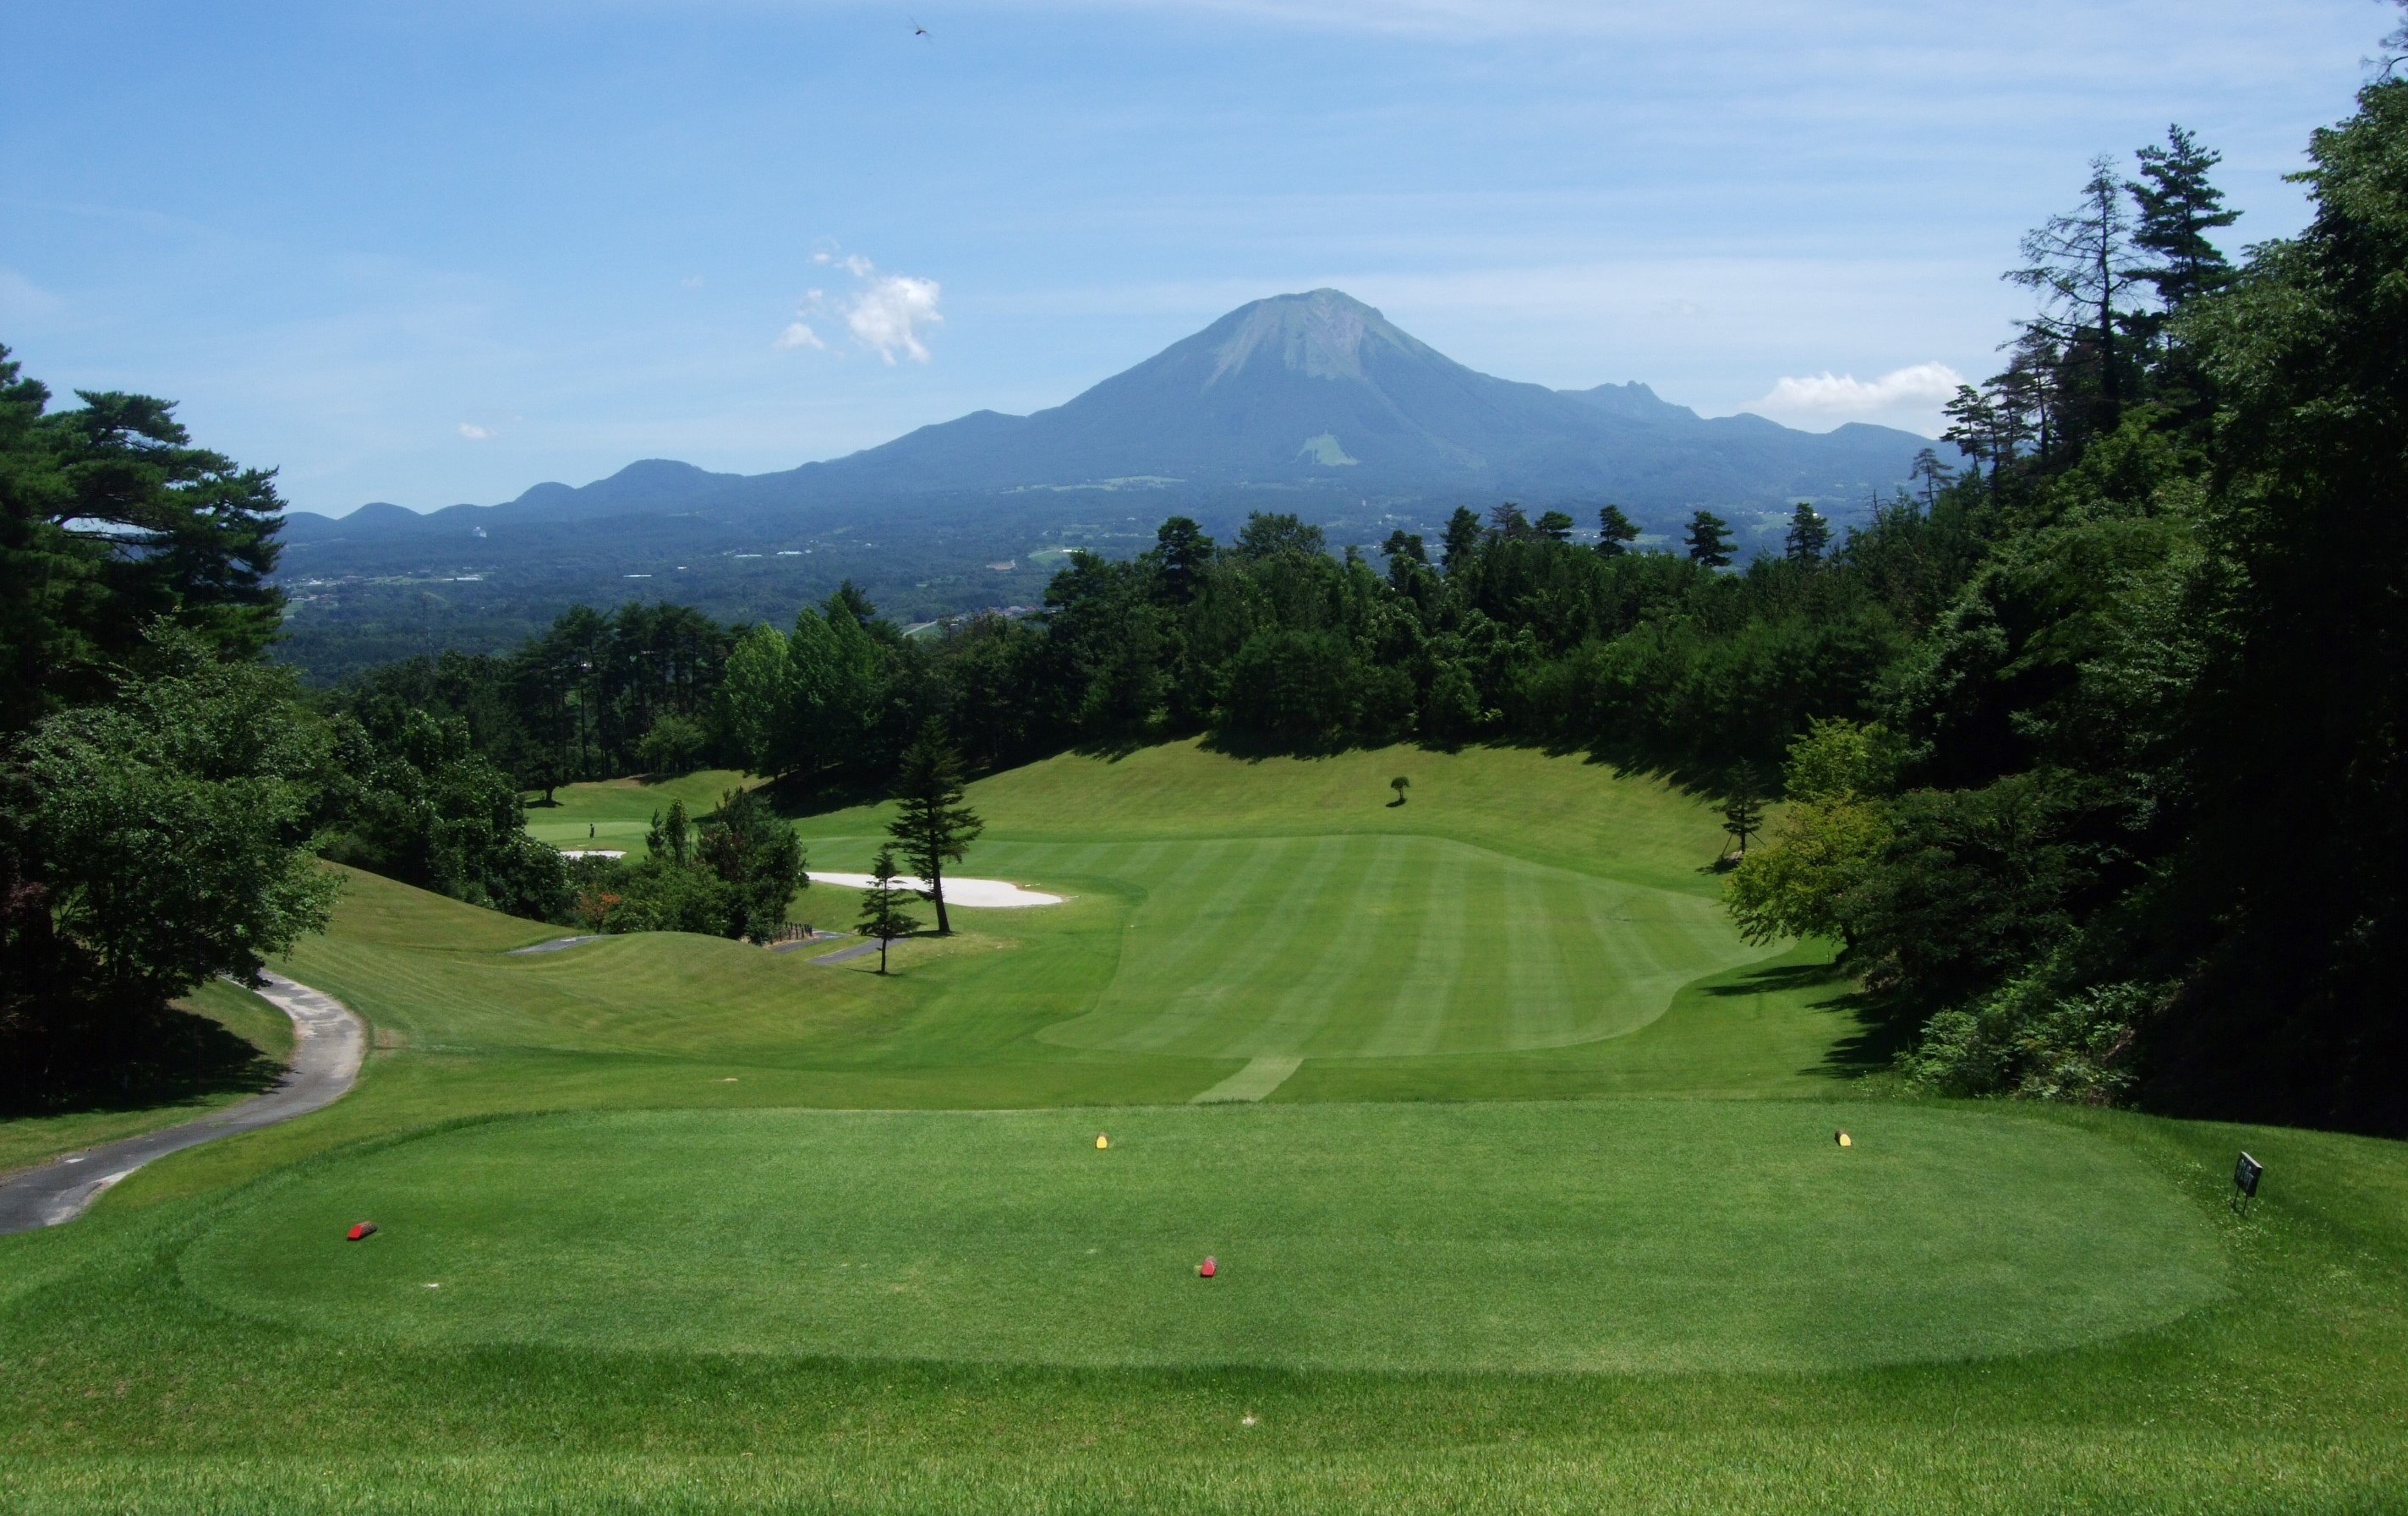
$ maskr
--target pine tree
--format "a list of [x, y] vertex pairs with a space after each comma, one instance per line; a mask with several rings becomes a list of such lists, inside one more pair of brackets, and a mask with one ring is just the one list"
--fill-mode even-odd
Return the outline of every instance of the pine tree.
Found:
[[1820, 561], [1829, 542], [1830, 531], [1828, 522], [1813, 510], [1810, 503], [1801, 500], [1796, 506], [1786, 537], [1786, 556], [1793, 562], [1812, 564]]
[[1919, 451], [1911, 467], [1911, 477], [1918, 482], [1921, 500], [1927, 513], [1936, 506], [1938, 494], [1954, 480], [1956, 471], [1952, 466], [1941, 461], [1933, 448], [1926, 448]]
[[2096, 158], [2078, 209], [2054, 217], [2026, 236], [2020, 248], [2028, 264], [2003, 276], [2038, 295], [2042, 310], [2024, 326], [2061, 351], [2061, 359], [2088, 368], [2096, 397], [2095, 429], [2104, 432], [2117, 425], [2125, 397], [2123, 379], [2126, 363], [2116, 338], [2133, 315], [2127, 297], [2144, 274], [2133, 260], [2132, 223], [2124, 203], [2125, 187], [2116, 178], [2110, 158]]
[[1725, 831], [1738, 841], [1741, 857], [1745, 858], [1749, 838], [1761, 828], [1764, 814], [1760, 782], [1753, 765], [1743, 762], [1733, 771], [1723, 813]]
[[2155, 256], [2156, 262], [2139, 270], [2140, 277], [2154, 286], [2168, 312], [2177, 312], [2192, 300], [2224, 287], [2233, 277], [2228, 259], [2205, 234], [2234, 224], [2241, 213], [2224, 207], [2222, 193], [2209, 181], [2208, 173], [2220, 160], [2220, 154], [2201, 148], [2186, 128], [2170, 125], [2165, 146], [2142, 148], [2137, 153], [2142, 179], [2126, 185], [2140, 212], [2131, 235], [2132, 246]]
[[1171, 605], [1185, 605], [1193, 601], [1214, 554], [1215, 543], [1191, 518], [1176, 516], [1167, 519], [1157, 530], [1157, 546], [1147, 555], [1154, 571], [1159, 599]]
[[949, 916], [942, 891], [943, 865], [963, 859], [968, 845], [982, 832], [983, 821], [961, 803], [964, 794], [959, 757], [945, 738], [940, 725], [932, 720], [902, 755], [895, 785], [900, 810], [887, 830], [923, 882], [923, 893], [936, 907], [939, 935], [950, 935]]
[[1516, 540], [1529, 536], [1532, 533], [1531, 525], [1518, 503], [1508, 501], [1492, 508], [1488, 520], [1488, 534], [1491, 537]]
[[872, 882], [865, 891], [856, 930], [865, 937], [873, 937], [880, 943], [880, 975], [888, 973], [888, 951], [891, 941], [907, 936], [919, 929], [920, 922], [909, 913], [902, 904], [910, 892], [896, 887], [896, 875], [892, 846], [882, 847], [871, 870]]
[[1731, 538], [1727, 522], [1708, 511], [1699, 508], [1693, 516], [1686, 529], [1685, 539], [1690, 559], [1713, 569], [1729, 566], [1733, 558]]
[[1596, 547], [1598, 553], [1608, 556], [1618, 555], [1627, 551], [1627, 545], [1636, 540], [1641, 534], [1639, 526], [1629, 519], [1618, 505], [1609, 504], [1602, 507], [1599, 511], [1600, 536]]
[[682, 800], [672, 802], [666, 818], [658, 811], [653, 814], [647, 839], [648, 850], [654, 858], [666, 858], [678, 867], [683, 867], [688, 862], [693, 851], [694, 832]]
[[1443, 568], [1451, 575], [1468, 567], [1482, 540], [1483, 531], [1480, 516], [1468, 507], [1457, 507], [1450, 516], [1442, 539], [1441, 560]]

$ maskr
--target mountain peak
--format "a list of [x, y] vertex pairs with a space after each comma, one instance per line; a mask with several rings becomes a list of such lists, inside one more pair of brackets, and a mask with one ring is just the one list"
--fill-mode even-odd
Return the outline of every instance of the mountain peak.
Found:
[[1214, 325], [1213, 368], [1206, 382], [1207, 389], [1228, 374], [1242, 372], [1256, 362], [1274, 362], [1286, 370], [1315, 379], [1363, 380], [1366, 347], [1387, 346], [1412, 351], [1421, 345], [1387, 322], [1380, 311], [1335, 289], [1325, 288], [1300, 293], [1273, 296], [1244, 306]]

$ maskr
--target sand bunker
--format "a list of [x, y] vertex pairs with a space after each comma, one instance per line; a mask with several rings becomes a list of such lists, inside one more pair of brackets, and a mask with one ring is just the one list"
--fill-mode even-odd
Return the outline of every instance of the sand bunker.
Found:
[[[1048, 906], [1063, 903], [1063, 896], [1029, 890], [1005, 880], [968, 878], [949, 878], [944, 880], [944, 896], [948, 907], [1003, 908]], [[869, 887], [873, 879], [867, 874], [812, 871], [809, 875], [810, 881], [857, 889]], [[925, 886], [915, 878], [897, 877], [894, 882], [901, 889], [921, 890]]]

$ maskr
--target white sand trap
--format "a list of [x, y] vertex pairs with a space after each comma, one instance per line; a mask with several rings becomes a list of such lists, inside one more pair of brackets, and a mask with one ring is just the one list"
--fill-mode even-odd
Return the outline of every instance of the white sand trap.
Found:
[[[971, 908], [1006, 908], [1049, 906], [1063, 903], [1063, 896], [1029, 890], [1005, 880], [969, 878], [949, 878], [944, 880], [944, 895], [947, 905]], [[867, 874], [812, 871], [809, 875], [810, 881], [857, 889], [867, 888], [874, 880]], [[925, 889], [918, 879], [899, 876], [893, 881], [897, 888], [915, 891]]]
[[625, 856], [624, 851], [620, 850], [595, 849], [566, 849], [560, 850], [564, 858], [580, 859], [587, 857], [596, 857], [608, 859], [620, 859]]

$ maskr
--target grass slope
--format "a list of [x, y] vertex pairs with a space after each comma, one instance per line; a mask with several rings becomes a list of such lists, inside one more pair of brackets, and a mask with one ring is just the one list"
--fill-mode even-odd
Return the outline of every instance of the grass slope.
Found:
[[[2089, 1111], [1852, 1100], [1853, 1023], [1814, 948], [1754, 960], [1703, 934], [1687, 980], [1648, 968], [1712, 903], [1713, 816], [1663, 786], [1529, 752], [1248, 763], [1182, 746], [1038, 765], [976, 787], [992, 829], [968, 869], [1060, 886], [1070, 903], [1039, 911], [965, 911], [958, 938], [903, 944], [896, 978], [671, 934], [512, 957], [550, 930], [354, 875], [331, 934], [295, 953], [292, 972], [357, 1005], [384, 1034], [354, 1094], [310, 1118], [182, 1153], [135, 1175], [74, 1226], [0, 1239], [0, 1509], [34, 1510], [1320, 1510], [2358, 1511], [2400, 1509], [2408, 1438], [2408, 1147]], [[1183, 1108], [1240, 1070], [1270, 1030], [1310, 1052], [1261, 1106]], [[858, 866], [881, 818], [864, 808], [805, 818], [819, 865]], [[563, 804], [640, 833], [660, 794], [624, 785]], [[2222, 1204], [2236, 1146], [2269, 1162], [2268, 1194], [2245, 1221]], [[327, 1230], [366, 1215], [388, 1230], [355, 1247]], [[1286, 991], [1318, 972], [1310, 1036]], [[1187, 1272], [1205, 1250], [1231, 1264], [1212, 1287]], [[1408, 806], [1385, 806], [1391, 772], [1414, 779]]]
[[[970, 794], [994, 839], [1122, 843], [1143, 840], [1353, 835], [1436, 837], [1596, 876], [1713, 898], [1720, 889], [1709, 867], [1727, 845], [1714, 811], [1658, 779], [1621, 775], [1596, 764], [1526, 749], [1473, 748], [1449, 752], [1401, 746], [1314, 758], [1239, 759], [1193, 741], [1157, 745], [1113, 757], [1065, 754], [980, 780]], [[883, 807], [834, 811], [803, 820], [802, 828], [844, 857], [823, 866], [850, 868], [868, 856], [886, 813]], [[1398, 774], [1412, 779], [1406, 805], [1394, 806], [1388, 780]]]

